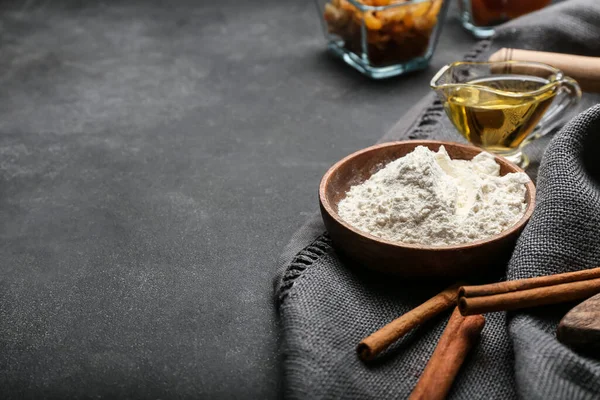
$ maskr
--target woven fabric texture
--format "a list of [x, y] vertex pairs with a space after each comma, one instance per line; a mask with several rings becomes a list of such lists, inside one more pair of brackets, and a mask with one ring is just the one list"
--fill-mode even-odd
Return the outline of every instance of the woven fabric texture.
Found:
[[[449, 314], [441, 315], [403, 338], [372, 364], [364, 364], [356, 357], [355, 346], [361, 339], [434, 295], [441, 288], [410, 285], [385, 278], [369, 276], [338, 259], [319, 217], [315, 215], [293, 238], [280, 258], [280, 273], [274, 283], [281, 321], [286, 397], [302, 399], [341, 398], [363, 399], [406, 398], [411, 392], [435, 347]], [[585, 95], [577, 111], [585, 110], [553, 136], [535, 142], [526, 149], [532, 161], [528, 174], [537, 180], [538, 202], [533, 217], [519, 240], [506, 271], [507, 279], [515, 279], [571, 271], [600, 265], [600, 169], [594, 153], [600, 152], [600, 108], [598, 95]], [[568, 309], [562, 305], [515, 313], [493, 313], [486, 315], [487, 322], [478, 345], [472, 352], [460, 372], [450, 393], [450, 399], [585, 399], [600, 398], [600, 362], [577, 355], [557, 341], [554, 334], [558, 321]], [[506, 24], [491, 41], [481, 42], [467, 58], [481, 60], [502, 46], [600, 56], [600, 2], [575, 0], [556, 5]], [[424, 138], [462, 141], [445, 116], [440, 102], [431, 94], [411, 110], [381, 141]]]

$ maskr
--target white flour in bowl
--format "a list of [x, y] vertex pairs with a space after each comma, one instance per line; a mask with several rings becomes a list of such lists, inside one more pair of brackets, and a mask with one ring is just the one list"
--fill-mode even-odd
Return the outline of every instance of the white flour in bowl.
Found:
[[436, 246], [459, 244], [483, 239], [497, 234], [513, 226], [523, 215], [527, 206], [525, 199], [528, 176], [523, 173], [512, 173], [499, 177], [500, 167], [490, 153], [482, 152], [469, 161], [450, 159], [444, 147], [434, 152], [423, 146], [417, 146], [414, 151], [390, 163], [361, 184], [351, 187], [346, 196], [338, 205], [338, 213], [343, 220], [360, 230], [390, 241]]

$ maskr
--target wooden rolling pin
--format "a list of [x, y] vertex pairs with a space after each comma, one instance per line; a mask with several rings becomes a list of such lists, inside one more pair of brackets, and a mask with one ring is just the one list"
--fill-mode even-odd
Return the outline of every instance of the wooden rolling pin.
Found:
[[568, 54], [535, 51], [506, 48], [502, 48], [490, 56], [489, 61], [507, 61], [511, 60], [518, 61], [527, 61], [538, 62], [550, 65], [562, 70], [564, 74], [574, 79], [579, 83], [581, 90], [585, 92], [600, 93], [600, 57], [591, 57]]

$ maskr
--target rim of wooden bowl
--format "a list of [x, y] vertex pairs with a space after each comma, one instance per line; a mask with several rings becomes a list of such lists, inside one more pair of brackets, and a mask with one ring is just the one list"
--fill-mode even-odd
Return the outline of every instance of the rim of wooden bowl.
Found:
[[[535, 207], [536, 193], [536, 189], [531, 177], [526, 185], [528, 190], [526, 195], [527, 207], [523, 216], [514, 225], [498, 234], [487, 238], [475, 241], [459, 244], [439, 246], [434, 246], [406, 243], [387, 240], [359, 230], [342, 219], [334, 209], [327, 198], [326, 193], [327, 183], [329, 179], [336, 171], [340, 167], [354, 158], [365, 153], [375, 151], [382, 148], [400, 146], [410, 144], [411, 146], [428, 145], [442, 145], [448, 147], [459, 147], [480, 152], [486, 151], [478, 147], [457, 143], [444, 141], [430, 140], [410, 140], [408, 141], [398, 141], [375, 145], [357, 151], [343, 158], [336, 163], [326, 172], [321, 180], [319, 188], [319, 199], [322, 205], [328, 214], [340, 224], [350, 231], [367, 239], [375, 241], [385, 245], [418, 250], [437, 251], [458, 250], [483, 245], [501, 240], [513, 234], [523, 228], [532, 215]], [[507, 165], [515, 172], [525, 172], [525, 171], [505, 158], [496, 154], [490, 153], [498, 160]]]

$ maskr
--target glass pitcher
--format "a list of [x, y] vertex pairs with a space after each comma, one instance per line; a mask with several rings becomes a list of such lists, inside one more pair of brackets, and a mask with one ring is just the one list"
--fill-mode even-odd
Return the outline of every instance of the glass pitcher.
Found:
[[440, 97], [448, 116], [461, 135], [471, 143], [493, 153], [502, 155], [523, 168], [528, 165], [529, 160], [522, 150], [528, 143], [549, 133], [566, 120], [567, 112], [581, 99], [581, 90], [576, 81], [566, 76], [558, 69], [541, 63], [512, 61], [498, 62], [456, 62], [445, 66], [435, 75], [430, 84]]

